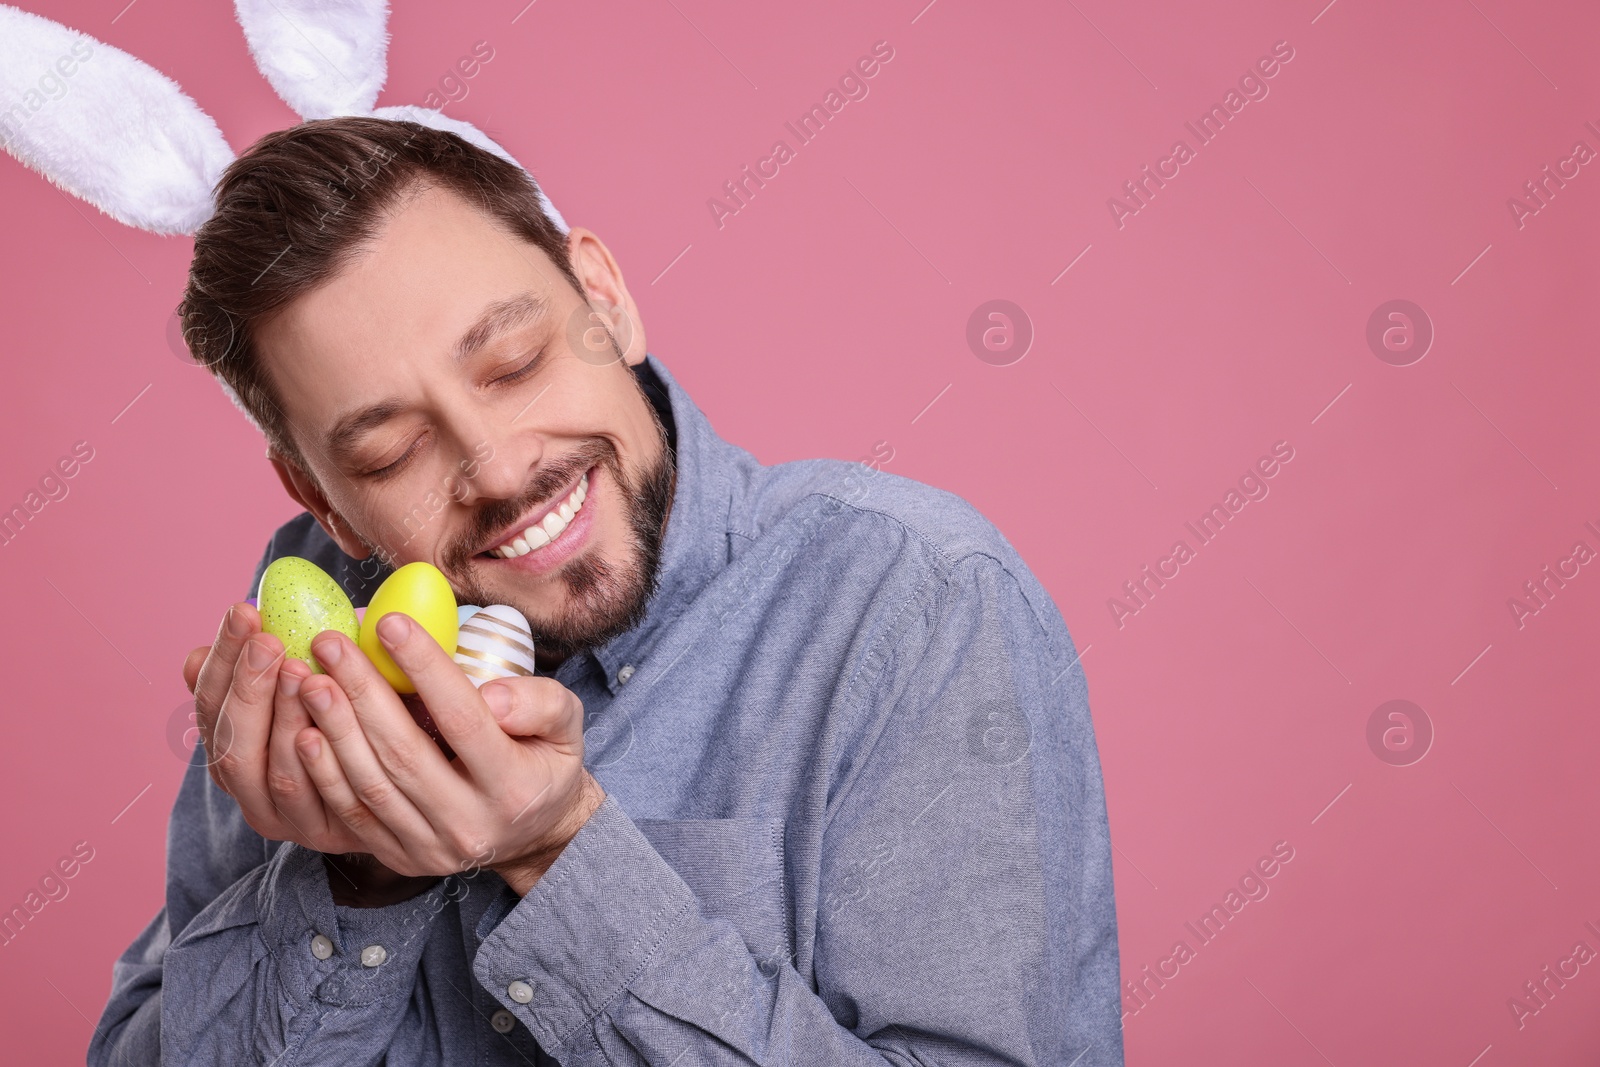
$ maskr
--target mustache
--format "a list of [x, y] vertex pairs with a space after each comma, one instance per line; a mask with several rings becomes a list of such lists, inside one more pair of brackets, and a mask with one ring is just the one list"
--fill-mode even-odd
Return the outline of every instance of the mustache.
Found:
[[515, 498], [488, 502], [479, 509], [469, 530], [443, 556], [450, 570], [458, 568], [488, 544], [488, 540], [534, 507], [570, 486], [577, 477], [598, 463], [614, 462], [614, 450], [608, 441], [601, 440], [538, 472], [525, 491]]

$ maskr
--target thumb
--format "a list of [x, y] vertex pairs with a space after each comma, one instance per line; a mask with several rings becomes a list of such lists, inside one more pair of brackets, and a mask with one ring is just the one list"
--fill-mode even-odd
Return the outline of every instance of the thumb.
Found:
[[525, 677], [489, 681], [478, 690], [504, 732], [511, 736], [526, 737], [537, 736], [559, 743], [582, 737], [583, 708], [578, 696], [553, 679], [542, 677]]
[[183, 675], [187, 688], [193, 693], [197, 684], [199, 675], [206, 659], [212, 650], [210, 646], [198, 646], [189, 653], [183, 666]]

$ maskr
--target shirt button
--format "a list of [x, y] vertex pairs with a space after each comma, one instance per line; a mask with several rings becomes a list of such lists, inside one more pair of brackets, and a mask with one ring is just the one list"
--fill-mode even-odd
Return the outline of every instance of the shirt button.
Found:
[[371, 968], [375, 968], [383, 964], [387, 958], [386, 949], [380, 945], [369, 945], [361, 951], [360, 959], [363, 966]]
[[325, 960], [331, 957], [334, 951], [334, 946], [330, 939], [324, 935], [318, 934], [312, 938], [310, 948], [312, 955], [319, 960]]
[[508, 1033], [515, 1027], [515, 1017], [509, 1012], [501, 1008], [492, 1015], [490, 1022], [495, 1031], [502, 1034]]
[[517, 980], [510, 983], [507, 988], [507, 992], [510, 998], [519, 1004], [528, 1004], [533, 998], [533, 988], [523, 980]]
[[635, 672], [635, 667], [630, 664], [621, 667], [618, 672], [616, 678], [616, 682], [619, 686], [624, 685], [629, 681]]

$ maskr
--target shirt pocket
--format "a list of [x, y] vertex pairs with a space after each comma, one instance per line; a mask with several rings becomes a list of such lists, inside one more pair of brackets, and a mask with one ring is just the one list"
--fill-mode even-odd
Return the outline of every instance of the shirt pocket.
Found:
[[696, 896], [704, 916], [727, 920], [739, 933], [766, 977], [776, 975], [778, 966], [792, 959], [794, 949], [786, 875], [783, 820], [755, 818], [717, 819], [635, 819], [635, 823], [665, 861], [680, 875]]

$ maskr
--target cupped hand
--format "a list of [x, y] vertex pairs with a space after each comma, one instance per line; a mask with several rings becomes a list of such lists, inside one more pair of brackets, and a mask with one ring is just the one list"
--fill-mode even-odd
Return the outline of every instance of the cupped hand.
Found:
[[185, 680], [195, 698], [196, 718], [205, 750], [208, 770], [217, 786], [236, 800], [249, 826], [266, 839], [295, 842], [324, 853], [366, 852], [359, 837], [338, 820], [329, 818], [322, 801], [294, 747], [294, 738], [312, 722], [295, 695], [312, 670], [305, 662], [285, 657], [282, 642], [261, 630], [260, 613], [246, 601], [229, 607], [213, 644], [192, 649], [183, 668]]
[[[346, 830], [386, 866], [406, 876], [441, 875], [483, 866], [495, 870], [519, 893], [534, 884], [598, 806], [606, 794], [583, 766], [583, 707], [577, 696], [549, 677], [488, 683], [481, 693], [428, 633], [403, 614], [392, 613], [379, 622], [378, 635], [397, 664], [407, 673], [456, 758], [451, 761], [415, 722], [394, 690], [348, 637], [331, 630], [317, 636], [312, 649], [328, 674], [306, 677], [286, 699], [302, 708], [312, 724], [296, 727], [295, 744], [327, 818], [309, 828], [314, 837]], [[491, 705], [504, 703], [504, 723]]]

